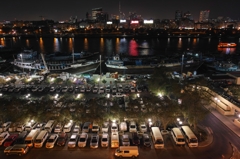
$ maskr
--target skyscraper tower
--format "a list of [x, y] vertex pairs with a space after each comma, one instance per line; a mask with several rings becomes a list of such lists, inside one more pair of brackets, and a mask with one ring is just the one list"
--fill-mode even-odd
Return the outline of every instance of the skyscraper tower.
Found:
[[209, 18], [209, 15], [210, 11], [208, 10], [204, 10], [206, 11], [200, 11], [199, 22], [208, 22]]

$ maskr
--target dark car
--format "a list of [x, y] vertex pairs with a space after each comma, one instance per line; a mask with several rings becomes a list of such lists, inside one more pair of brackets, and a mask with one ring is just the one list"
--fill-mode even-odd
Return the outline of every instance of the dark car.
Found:
[[17, 138], [15, 143], [13, 144], [24, 144], [25, 143], [25, 139], [28, 133], [27, 131], [22, 131], [18, 136], [18, 138]]
[[59, 137], [56, 144], [59, 146], [64, 146], [65, 145], [68, 138], [68, 135], [65, 133], [61, 133], [60, 132]]
[[132, 144], [137, 146], [140, 145], [140, 140], [137, 133], [135, 132], [133, 133], [132, 134]]
[[148, 134], [143, 134], [142, 141], [143, 139], [143, 145], [146, 147], [151, 147], [151, 143], [150, 138]]

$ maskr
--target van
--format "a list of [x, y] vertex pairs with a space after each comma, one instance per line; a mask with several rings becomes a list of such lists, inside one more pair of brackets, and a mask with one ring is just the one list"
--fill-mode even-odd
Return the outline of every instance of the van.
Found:
[[133, 121], [131, 121], [129, 125], [129, 132], [137, 132], [137, 127], [135, 122]]
[[122, 132], [127, 131], [127, 123], [125, 122], [121, 122], [119, 127], [120, 131], [124, 131]]
[[112, 132], [111, 137], [111, 148], [115, 148], [119, 147], [119, 137], [118, 132]]
[[42, 130], [38, 135], [35, 141], [34, 142], [34, 147], [37, 148], [41, 148], [46, 140], [47, 140], [48, 135], [48, 131], [44, 130]]
[[7, 147], [4, 151], [4, 154], [9, 155], [18, 155], [20, 156], [25, 154], [29, 151], [29, 147], [25, 144], [15, 144], [17, 145]]
[[19, 134], [18, 138], [17, 138], [15, 143], [13, 144], [24, 144], [24, 141], [28, 133], [27, 131], [23, 131], [20, 133]]
[[180, 129], [178, 128], [172, 128], [171, 133], [172, 136], [176, 145], [183, 145], [184, 147], [185, 143], [185, 139]]
[[33, 131], [32, 129], [25, 139], [25, 145], [26, 143], [28, 147], [33, 147], [34, 142], [40, 131], [41, 130], [38, 130], [34, 129]]
[[67, 133], [71, 131], [73, 124], [71, 121], [70, 122], [64, 125], [63, 132]]
[[44, 127], [45, 131], [46, 130], [50, 133], [51, 133], [54, 126], [55, 122], [54, 120], [49, 120], [45, 126]]
[[115, 150], [115, 156], [118, 157], [132, 157], [134, 158], [139, 156], [139, 154], [138, 147], [136, 146], [121, 146]]

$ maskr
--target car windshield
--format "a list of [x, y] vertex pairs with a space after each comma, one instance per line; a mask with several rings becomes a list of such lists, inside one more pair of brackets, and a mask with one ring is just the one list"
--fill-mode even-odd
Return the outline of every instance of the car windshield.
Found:
[[72, 142], [75, 142], [76, 140], [73, 138], [68, 141]]
[[135, 128], [135, 125], [131, 125], [130, 128]]
[[54, 142], [54, 139], [49, 139], [48, 142]]
[[123, 141], [125, 142], [129, 142], [129, 139], [128, 138], [124, 138]]
[[150, 142], [150, 140], [151, 139], [147, 138], [143, 141], [146, 142]]
[[10, 142], [14, 140], [11, 138], [9, 138], [4, 141], [6, 142]]
[[34, 141], [36, 142], [34, 143], [41, 143], [43, 141], [38, 139]]
[[102, 141], [107, 141], [107, 138], [102, 138]]
[[93, 129], [98, 129], [98, 126], [93, 126]]
[[113, 126], [112, 129], [117, 129], [117, 127], [115, 126]]
[[97, 143], [97, 139], [92, 139], [92, 143]]
[[85, 142], [87, 140], [84, 138], [80, 138], [80, 142]]

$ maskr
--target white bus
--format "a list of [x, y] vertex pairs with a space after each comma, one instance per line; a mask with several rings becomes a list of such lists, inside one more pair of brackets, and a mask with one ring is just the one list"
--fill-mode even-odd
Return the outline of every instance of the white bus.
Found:
[[185, 140], [183, 135], [180, 129], [178, 128], [172, 128], [171, 133], [172, 136], [176, 145], [185, 145]]
[[189, 147], [198, 147], [198, 140], [194, 133], [192, 131], [188, 126], [182, 126], [181, 129], [182, 127], [182, 131], [185, 136], [186, 141]]
[[118, 132], [112, 132], [111, 137], [111, 148], [118, 148], [119, 146], [119, 137]]
[[54, 126], [55, 121], [53, 120], [49, 120], [45, 126], [44, 125], [44, 129], [48, 131], [50, 133], [51, 133]]
[[30, 132], [25, 139], [25, 144], [29, 147], [33, 147], [35, 140], [40, 131], [41, 130], [34, 129], [30, 131]]
[[159, 128], [157, 127], [151, 127], [151, 130], [153, 142], [155, 148], [157, 149], [164, 148], [164, 141], [161, 133]]

